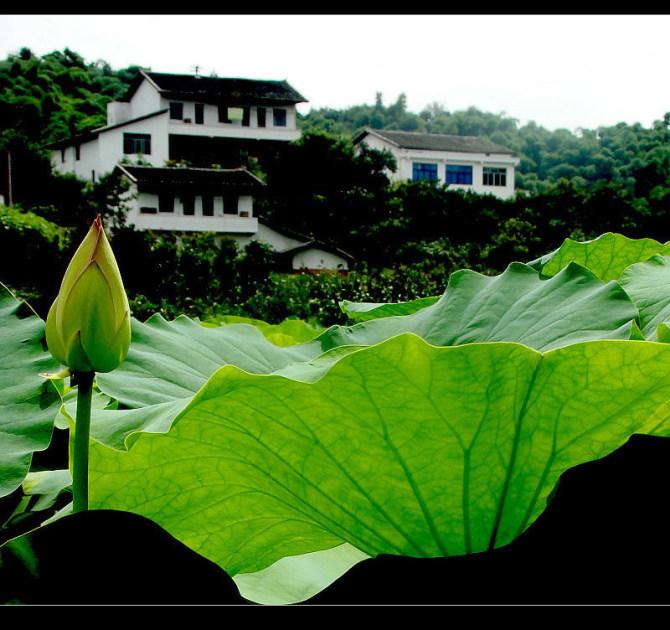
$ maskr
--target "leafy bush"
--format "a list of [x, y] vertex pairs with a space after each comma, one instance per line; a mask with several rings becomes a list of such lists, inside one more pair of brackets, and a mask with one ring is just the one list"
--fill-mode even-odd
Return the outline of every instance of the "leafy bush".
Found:
[[43, 314], [58, 290], [66, 261], [62, 253], [63, 244], [67, 241], [65, 231], [55, 224], [31, 212], [26, 212], [17, 207], [0, 206], [0, 281], [14, 288], [20, 295], [29, 298], [33, 307]]

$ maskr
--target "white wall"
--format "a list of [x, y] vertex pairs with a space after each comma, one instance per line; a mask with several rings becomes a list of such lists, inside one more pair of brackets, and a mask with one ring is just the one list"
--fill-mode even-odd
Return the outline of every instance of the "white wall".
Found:
[[[450, 184], [449, 188], [467, 190], [471, 190], [479, 194], [491, 194], [504, 199], [512, 197], [514, 193], [514, 174], [515, 166], [520, 161], [516, 157], [502, 154], [466, 153], [431, 151], [399, 148], [384, 141], [375, 135], [368, 134], [363, 142], [371, 148], [380, 151], [387, 149], [392, 153], [398, 163], [396, 173], [386, 172], [392, 180], [413, 180], [413, 162], [433, 164], [437, 166], [438, 183], [445, 184], [446, 164], [463, 165], [469, 165], [473, 167], [473, 185]], [[505, 168], [507, 172], [506, 181], [506, 186], [483, 186], [483, 171], [484, 167]]]
[[130, 102], [130, 106], [129, 117], [130, 119], [154, 112], [163, 108], [161, 96], [153, 85], [145, 79], [140, 85], [134, 94]]
[[[129, 208], [127, 216], [127, 223], [135, 225], [138, 230], [200, 231], [221, 232], [252, 235], [258, 231], [258, 220], [253, 215], [253, 200], [251, 196], [243, 195], [238, 198], [238, 214], [224, 214], [224, 200], [222, 196], [214, 196], [213, 201], [213, 216], [205, 216], [202, 212], [202, 197], [196, 193], [194, 207], [194, 215], [184, 215], [182, 202], [179, 196], [175, 195], [173, 212], [159, 212], [159, 206], [158, 195], [144, 192], [138, 193], [134, 184], [126, 194], [125, 200]], [[143, 207], [156, 208], [156, 214], [143, 213], [139, 210]]]
[[144, 80], [134, 95], [130, 102], [113, 101], [107, 104], [107, 125], [113, 125], [124, 122], [131, 119], [152, 113], [162, 108], [160, 95], [157, 91], [148, 81]]
[[[296, 106], [290, 105], [279, 107], [286, 111], [286, 126], [274, 126], [273, 107], [266, 107], [266, 127], [258, 127], [257, 106], [250, 107], [250, 121], [248, 126], [243, 126], [241, 120], [224, 123], [218, 121], [218, 106], [204, 103], [203, 112], [203, 124], [195, 124], [195, 102], [179, 101], [183, 103], [183, 118], [179, 120], [169, 120], [169, 134], [214, 137], [247, 138], [251, 139], [292, 141], [300, 138], [300, 132], [297, 128]], [[160, 109], [169, 107], [170, 100], [161, 99]], [[191, 122], [184, 122], [187, 118]]]
[[304, 243], [303, 241], [287, 236], [275, 230], [262, 223], [259, 223], [257, 232], [253, 235], [241, 237], [236, 239], [238, 246], [242, 249], [253, 240], [268, 244], [277, 252], [281, 252], [291, 248], [296, 247]]
[[[79, 178], [91, 180], [94, 173], [96, 179], [112, 171], [116, 164], [124, 158], [123, 147], [123, 133], [145, 133], [151, 135], [151, 154], [141, 156], [144, 161], [156, 167], [163, 167], [169, 158], [169, 134], [208, 137], [225, 137], [245, 139], [293, 141], [300, 137], [300, 132], [297, 128], [297, 114], [295, 104], [279, 107], [286, 111], [286, 126], [274, 126], [273, 107], [266, 107], [266, 127], [257, 127], [257, 107], [250, 107], [250, 126], [242, 126], [241, 120], [228, 123], [218, 123], [218, 109], [216, 105], [204, 104], [204, 124], [195, 124], [195, 102], [184, 102], [184, 119], [191, 119], [190, 124], [180, 120], [170, 120], [169, 111], [115, 128], [100, 131], [96, 139], [80, 145], [80, 159], [75, 161], [75, 147], [69, 147], [64, 150], [64, 162], [60, 150], [52, 151], [52, 168], [59, 173], [73, 173]], [[143, 80], [129, 103], [116, 102], [108, 104], [108, 126], [113, 125], [169, 108], [170, 101], [163, 98], [148, 80]], [[125, 156], [134, 163], [140, 155], [134, 154]]]
[[292, 268], [295, 270], [303, 269], [318, 270], [348, 270], [348, 265], [346, 259], [326, 251], [314, 248], [305, 250], [295, 255], [292, 261]]
[[78, 178], [86, 180], [91, 180], [94, 172], [97, 179], [101, 175], [99, 146], [96, 138], [90, 141], [79, 144], [79, 160], [76, 159], [76, 146], [69, 146], [61, 150], [59, 149], [51, 152], [51, 159], [52, 169], [57, 172], [62, 174], [69, 173], [74, 173]]
[[169, 152], [167, 128], [168, 112], [159, 115], [126, 125], [99, 132], [97, 138], [80, 145], [80, 159], [75, 161], [75, 148], [71, 146], [64, 149], [65, 161], [61, 162], [61, 150], [52, 151], [52, 168], [59, 173], [73, 173], [79, 178], [86, 180], [91, 180], [94, 171], [96, 181], [102, 176], [112, 171], [118, 162], [124, 158], [123, 147], [123, 133], [143, 133], [151, 135], [151, 154], [142, 156], [135, 154], [125, 156], [133, 164], [140, 156], [145, 161], [156, 167], [162, 167], [168, 159]]
[[114, 125], [130, 119], [130, 103], [115, 101], [107, 103], [107, 125]]
[[134, 225], [137, 230], [149, 230], [183, 232], [207, 232], [224, 233], [228, 235], [245, 234], [257, 230], [258, 224], [257, 218], [251, 217], [242, 217], [231, 215], [210, 217], [200, 215], [185, 217], [174, 212], [170, 213], [146, 214], [128, 213], [127, 225]]
[[[214, 197], [214, 216], [202, 216], [202, 197], [195, 196], [194, 216], [183, 215], [183, 206], [179, 197], [175, 196], [173, 213], [162, 213], [158, 211], [158, 196], [150, 193], [138, 193], [134, 184], [126, 194], [126, 202], [129, 208], [126, 222], [140, 230], [148, 230], [182, 232], [216, 232], [234, 240], [241, 252], [248, 243], [255, 241], [267, 244], [278, 253], [302, 245], [303, 241], [285, 235], [261, 223], [253, 215], [252, 196], [240, 196], [238, 200], [238, 216], [224, 214], [223, 197]], [[298, 253], [292, 258], [292, 269], [297, 270], [303, 269], [318, 270], [348, 270], [347, 259], [314, 247]], [[144, 206], [156, 208], [156, 214], [142, 214], [139, 209]], [[249, 217], [239, 216], [246, 212]]]
[[[335, 270], [339, 269], [348, 270], [348, 260], [317, 248], [311, 248], [292, 256], [292, 269], [296, 270], [305, 269], [312, 269]], [[287, 236], [259, 222], [257, 231], [254, 235], [232, 236], [242, 251], [246, 245], [252, 241], [256, 241], [270, 245], [278, 253], [302, 245], [304, 241]]]
[[[100, 169], [104, 172], [110, 172], [124, 157], [134, 164], [139, 158], [155, 167], [163, 167], [169, 157], [169, 149], [167, 128], [168, 112], [159, 115], [103, 132], [99, 133], [100, 155]], [[151, 138], [151, 155], [130, 154], [126, 156], [123, 151], [123, 133], [136, 133], [149, 134]]]

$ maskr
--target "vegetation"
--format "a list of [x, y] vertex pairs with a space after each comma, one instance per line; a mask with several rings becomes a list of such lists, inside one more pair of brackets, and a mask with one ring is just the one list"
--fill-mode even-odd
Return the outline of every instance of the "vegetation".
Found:
[[384, 106], [381, 94], [377, 93], [374, 105], [360, 105], [341, 110], [323, 108], [311, 111], [302, 120], [304, 130], [319, 130], [348, 137], [362, 127], [430, 133], [484, 136], [515, 151], [522, 161], [516, 172], [516, 188], [533, 194], [544, 191], [562, 179], [575, 180], [583, 188], [602, 180], [619, 179], [624, 181], [637, 178], [646, 168], [654, 172], [656, 162], [667, 161], [670, 114], [659, 112], [659, 119], [651, 129], [645, 129], [639, 123], [631, 124], [621, 123], [612, 127], [600, 127], [595, 130], [581, 128], [574, 130], [560, 129], [550, 132], [532, 121], [521, 127], [518, 120], [506, 115], [483, 112], [474, 107], [461, 111], [450, 112], [438, 103], [431, 104], [418, 114], [406, 111], [406, 96], [402, 93], [394, 104]]
[[[408, 316], [406, 304], [388, 304], [380, 310], [347, 304], [355, 319], [365, 312], [365, 324], [319, 330], [283, 327], [279, 345], [264, 322], [217, 321], [205, 326], [184, 316], [170, 322], [158, 315], [135, 325], [128, 358], [112, 372], [97, 374], [92, 394], [89, 498], [91, 510], [131, 513], [157, 525], [230, 576], [244, 601], [272, 604], [296, 603], [316, 595], [355, 564], [380, 554], [428, 559], [480, 554], [509, 546], [544, 513], [560, 477], [568, 470], [619, 450], [634, 434], [660, 439], [670, 437], [670, 263], [668, 243], [607, 234], [589, 243], [571, 241], [530, 265], [513, 263], [495, 277], [464, 270], [455, 273], [441, 298], [411, 305]], [[3, 424], [13, 437], [0, 445], [0, 494], [7, 509], [0, 559], [22, 551], [30, 559], [30, 542], [55, 517], [66, 528], [79, 522], [70, 512], [71, 481], [67, 467], [37, 470], [30, 456], [51, 445], [54, 417], [58, 428], [73, 427], [78, 385], [39, 377], [60, 367], [43, 349], [44, 322], [0, 287], [0, 327], [4, 334], [1, 403], [8, 412]], [[123, 579], [103, 593], [96, 583], [94, 601], [134, 598]], [[77, 601], [89, 573], [75, 574], [67, 601]], [[40, 603], [31, 587], [22, 592], [11, 579], [6, 593]], [[397, 581], [425, 584], [425, 576], [419, 571], [394, 574]], [[73, 554], [97, 551], [82, 541], [101, 540], [90, 534], [80, 538]], [[433, 589], [433, 604], [449, 597], [440, 583]], [[630, 595], [620, 589], [608, 598], [627, 602]], [[619, 539], [610, 553], [620, 561]], [[209, 602], [227, 603], [222, 591]], [[374, 584], [359, 592], [363, 601]], [[67, 444], [59, 452], [67, 463]], [[169, 596], [182, 598], [178, 587]]]
[[[318, 108], [298, 118], [304, 135], [271, 159], [249, 156], [249, 167], [267, 182], [263, 196], [256, 201], [256, 212], [276, 223], [336, 245], [356, 257], [355, 270], [346, 277], [328, 275], [291, 277], [274, 272], [271, 252], [257, 246], [243, 253], [230, 244], [217, 248], [206, 234], [180, 249], [169, 239], [153, 240], [123, 224], [123, 212], [118, 212], [119, 184], [109, 177], [94, 185], [51, 174], [44, 144], [105, 122], [106, 103], [120, 96], [138, 71], [137, 66], [117, 71], [102, 60], [88, 63], [70, 49], [36, 58], [26, 47], [0, 63], [0, 172], [6, 173], [11, 159], [13, 217], [18, 209], [44, 219], [61, 231], [57, 241], [40, 230], [20, 231], [22, 251], [28, 252], [21, 269], [2, 265], [0, 280], [34, 301], [39, 312], [54, 296], [33, 270], [45, 268], [39, 251], [49, 252], [55, 274], [64, 272], [63, 265], [97, 214], [115, 227], [112, 236], [135, 316], [143, 318], [157, 311], [171, 318], [182, 312], [199, 318], [231, 313], [275, 322], [292, 315], [306, 319], [320, 319], [324, 325], [347, 322], [337, 304], [340, 299], [376, 302], [400, 301], [441, 294], [453, 270], [467, 268], [490, 274], [500, 273], [512, 260], [531, 260], [561, 245], [565, 238], [590, 239], [605, 231], [621, 232], [630, 237], [670, 240], [668, 213], [670, 198], [670, 113], [663, 115], [649, 130], [636, 123], [589, 129], [547, 131], [533, 122], [522, 126], [510, 116], [479, 111], [474, 107], [452, 113], [436, 102], [417, 114], [407, 111], [405, 94], [387, 106], [378, 92], [374, 105], [360, 105], [341, 110]], [[385, 172], [395, 166], [389, 155], [372, 151], [355, 152], [350, 137], [363, 126], [435, 133], [481, 135], [514, 149], [522, 160], [517, 172], [517, 197], [508, 201], [451, 190], [431, 182], [390, 183]], [[4, 218], [0, 238], [11, 247], [18, 247], [16, 223]], [[0, 184], [7, 203], [10, 190]]]
[[[150, 522], [232, 580], [231, 602], [286, 603], [307, 600], [354, 565], [381, 554], [433, 559], [503, 550], [539, 521], [566, 471], [619, 450], [635, 433], [665, 440], [670, 434], [670, 276], [668, 207], [670, 200], [669, 114], [649, 129], [626, 124], [590, 131], [546, 130], [474, 109], [451, 113], [436, 104], [417, 115], [407, 112], [403, 95], [387, 108], [378, 94], [374, 106], [314, 111], [301, 118], [303, 138], [283, 149], [282, 159], [249, 162], [268, 184], [256, 208], [272, 220], [330, 242], [354, 254], [357, 267], [349, 274], [279, 274], [271, 250], [256, 243], [242, 250], [207, 233], [180, 244], [170, 238], [156, 239], [125, 224], [117, 206], [119, 183], [110, 178], [94, 185], [51, 175], [43, 144], [104, 121], [105, 103], [121, 94], [136, 69], [114, 72], [103, 62], [87, 64], [72, 50], [36, 58], [26, 48], [0, 64], [0, 153], [12, 172], [11, 205], [0, 206], [0, 279], [28, 303], [0, 286], [2, 440], [0, 446], [0, 572], [8, 579], [2, 602], [78, 602], [88, 582], [93, 603], [137, 597], [146, 604], [153, 583], [138, 571], [142, 583], [134, 593], [132, 563], [142, 564], [141, 550], [110, 552], [122, 531], [91, 529], [86, 510], [73, 515], [67, 435], [75, 427], [79, 383], [64, 380], [56, 360], [45, 350], [45, 319], [75, 245], [96, 214], [105, 216], [134, 319], [128, 358], [114, 371], [97, 374], [91, 390], [89, 502], [97, 519], [128, 513]], [[391, 184], [384, 171], [394, 165], [386, 153], [353, 151], [350, 135], [360, 126], [482, 135], [515, 149], [522, 158], [516, 199], [506, 200], [453, 191], [431, 182]], [[629, 596], [620, 580], [629, 573], [648, 599], [650, 583], [621, 568], [622, 541], [639, 538], [626, 529], [612, 546], [612, 602]], [[62, 572], [84, 556], [92, 563], [111, 558], [127, 575], [109, 578], [107, 591], [86, 571]], [[63, 550], [51, 581], [43, 579], [50, 553], [39, 554], [37, 541], [55, 525], [73, 533], [70, 544], [58, 533], [48, 550]], [[196, 574], [184, 570], [161, 594], [177, 602]], [[427, 587], [422, 568], [388, 578]], [[591, 575], [592, 556], [586, 556], [565, 582]], [[513, 573], [495, 573], [494, 580], [518, 587]], [[438, 602], [446, 597], [442, 579], [431, 581]], [[597, 531], [598, 539], [618, 523], [615, 519]], [[597, 504], [602, 482], [587, 500]], [[227, 603], [220, 591], [207, 603]], [[663, 490], [646, 494], [656, 505]], [[556, 561], [538, 558], [553, 573]], [[626, 484], [612, 490], [619, 502]], [[374, 580], [358, 590], [363, 599]], [[476, 590], [489, 575], [478, 573]], [[173, 563], [168, 553], [157, 569]], [[581, 512], [569, 522], [585, 523]]]

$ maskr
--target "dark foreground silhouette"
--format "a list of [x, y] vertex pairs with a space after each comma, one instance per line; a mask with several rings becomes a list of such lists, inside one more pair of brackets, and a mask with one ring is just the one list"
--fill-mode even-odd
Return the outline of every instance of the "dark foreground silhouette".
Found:
[[[670, 438], [635, 436], [611, 456], [570, 469], [562, 478], [543, 515], [520, 537], [509, 546], [490, 552], [450, 558], [421, 559], [383, 555], [360, 563], [304, 605], [370, 604], [670, 604], [667, 576], [670, 569], [670, 520], [668, 513], [670, 478]], [[39, 562], [36, 576], [15, 563], [5, 561], [0, 570], [0, 593], [3, 602], [31, 604], [245, 604], [231, 578], [217, 566], [186, 548], [154, 523], [133, 514], [111, 511], [93, 511], [68, 517], [33, 533], [31, 540]]]

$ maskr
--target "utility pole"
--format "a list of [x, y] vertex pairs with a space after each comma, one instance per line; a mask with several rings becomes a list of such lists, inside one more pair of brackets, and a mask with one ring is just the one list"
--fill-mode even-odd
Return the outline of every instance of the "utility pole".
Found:
[[7, 153], [8, 175], [8, 206], [12, 208], [12, 184], [11, 161], [11, 153], [10, 149], [7, 149]]

